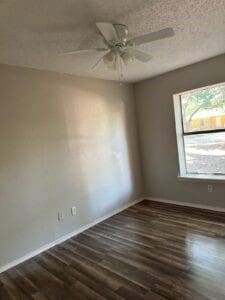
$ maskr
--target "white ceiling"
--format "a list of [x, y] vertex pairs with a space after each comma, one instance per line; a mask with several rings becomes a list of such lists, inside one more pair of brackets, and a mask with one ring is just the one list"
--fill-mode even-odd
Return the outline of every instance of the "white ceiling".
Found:
[[93, 70], [92, 67], [101, 54], [88, 53], [70, 56], [58, 56], [59, 52], [85, 47], [102, 45], [101, 37], [95, 27], [95, 21], [107, 21], [126, 24], [129, 28], [131, 36], [143, 34], [169, 27], [173, 27], [175, 31], [175, 37], [151, 43], [140, 48], [151, 54], [153, 58], [147, 65], [140, 62], [132, 62], [124, 71], [124, 77], [126, 81], [133, 82], [158, 75], [177, 68], [209, 58], [220, 54], [225, 53], [225, 0], [62, 0], [0, 0], [0, 63], [23, 66], [91, 77], [118, 80], [118, 73], [107, 69], [105, 65], [101, 64]]

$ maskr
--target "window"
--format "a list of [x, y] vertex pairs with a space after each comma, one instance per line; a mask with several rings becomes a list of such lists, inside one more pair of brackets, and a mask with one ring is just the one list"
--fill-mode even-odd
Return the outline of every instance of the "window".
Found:
[[180, 177], [203, 179], [225, 179], [225, 83], [224, 83], [174, 95], [174, 101], [175, 117], [177, 137], [180, 171]]

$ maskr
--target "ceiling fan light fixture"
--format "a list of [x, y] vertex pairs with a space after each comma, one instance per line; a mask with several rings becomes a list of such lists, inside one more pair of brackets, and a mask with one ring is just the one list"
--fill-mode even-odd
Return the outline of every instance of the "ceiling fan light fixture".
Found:
[[127, 65], [135, 59], [129, 54], [130, 53], [124, 52], [121, 54], [121, 57], [125, 65]]
[[115, 71], [117, 68], [116, 58], [111, 62], [109, 61], [106, 63], [105, 64], [108, 69]]
[[108, 64], [106, 63], [112, 63], [115, 59], [115, 55], [113, 51], [111, 51], [103, 57], [103, 58], [104, 63]]

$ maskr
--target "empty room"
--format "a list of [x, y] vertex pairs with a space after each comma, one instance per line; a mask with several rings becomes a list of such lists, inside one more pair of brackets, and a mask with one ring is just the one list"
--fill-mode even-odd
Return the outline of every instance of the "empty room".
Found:
[[124, 300], [225, 300], [225, 48], [225, 0], [0, 0], [0, 300]]

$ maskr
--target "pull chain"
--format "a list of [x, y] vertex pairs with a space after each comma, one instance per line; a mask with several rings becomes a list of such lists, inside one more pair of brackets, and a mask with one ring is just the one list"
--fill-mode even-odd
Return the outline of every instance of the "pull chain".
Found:
[[119, 55], [119, 53], [117, 57], [118, 63], [118, 75], [119, 83], [120, 87], [122, 84], [123, 74], [123, 70], [122, 61]]

